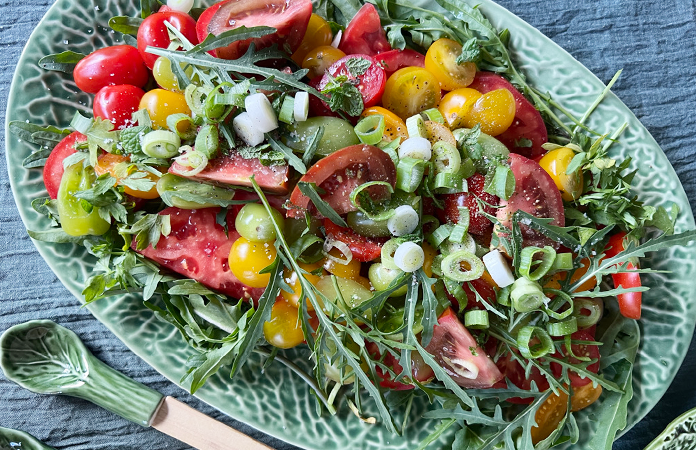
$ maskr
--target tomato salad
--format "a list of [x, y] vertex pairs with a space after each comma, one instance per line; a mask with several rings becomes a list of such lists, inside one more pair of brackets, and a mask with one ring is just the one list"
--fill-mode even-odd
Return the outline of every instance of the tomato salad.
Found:
[[[504, 37], [473, 6], [446, 3], [448, 14], [425, 11], [396, 0], [377, 5], [286, 0], [281, 6], [255, 0], [225, 0], [194, 11], [191, 1], [177, 0], [167, 3], [143, 2], [142, 18], [114, 17], [109, 24], [124, 35], [125, 43], [83, 54], [48, 55], [39, 64], [69, 72], [80, 90], [94, 94], [92, 118], [76, 113], [69, 129], [14, 123], [25, 136], [40, 130], [43, 140], [58, 144], [31, 155], [28, 166], [35, 167], [46, 158], [43, 172], [48, 198], [33, 202], [36, 210], [51, 217], [59, 230], [33, 231], [33, 238], [82, 244], [101, 261], [82, 291], [87, 302], [125, 292], [141, 291], [146, 305], [178, 328], [199, 354], [190, 360], [184, 381], [194, 393], [224, 363], [231, 363], [233, 376], [255, 350], [287, 363], [279, 349], [304, 346], [314, 362], [314, 374], [303, 376], [325, 410], [334, 414], [340, 397], [361, 417], [361, 395], [373, 397], [381, 425], [400, 433], [385, 402], [385, 392], [402, 390], [408, 398], [427, 397], [433, 404], [429, 417], [444, 419], [423, 446], [452, 426], [472, 433], [469, 449], [513, 444], [519, 448], [548, 448], [555, 443], [578, 438], [573, 414], [606, 395], [613, 401], [628, 401], [634, 355], [624, 355], [616, 342], [638, 340], [637, 326], [615, 326], [640, 317], [643, 287], [638, 255], [691, 240], [692, 234], [673, 235], [676, 212], [643, 205], [630, 195], [630, 161], [613, 161], [607, 151], [623, 130], [605, 138], [550, 105], [549, 99], [529, 86], [513, 64]], [[623, 365], [604, 367], [599, 354]], [[646, 238], [649, 229], [661, 230], [659, 237]]]

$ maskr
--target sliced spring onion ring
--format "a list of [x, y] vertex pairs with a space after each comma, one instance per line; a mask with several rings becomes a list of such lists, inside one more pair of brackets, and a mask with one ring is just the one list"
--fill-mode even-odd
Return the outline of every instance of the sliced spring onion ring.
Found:
[[295, 99], [288, 95], [283, 100], [279, 114], [278, 120], [287, 124], [292, 124], [294, 121], [294, 115]]
[[296, 93], [295, 97], [293, 113], [295, 121], [300, 122], [306, 121], [308, 117], [309, 107], [309, 94], [304, 91], [300, 91]]
[[539, 309], [548, 299], [544, 294], [540, 285], [536, 282], [523, 277], [521, 277], [513, 283], [510, 295], [513, 307], [517, 312], [530, 312]]
[[463, 287], [462, 283], [456, 282], [445, 278], [444, 281], [445, 287], [447, 291], [450, 295], [456, 299], [459, 304], [459, 311], [463, 310], [467, 307], [468, 303], [468, 297]]
[[493, 250], [482, 257], [483, 262], [488, 272], [499, 287], [503, 288], [511, 285], [514, 283], [515, 279], [507, 261], [499, 250]]
[[510, 306], [510, 295], [511, 287], [509, 286], [505, 286], [507, 287], [502, 288], [497, 292], [496, 296], [496, 300], [499, 305], [506, 306]]
[[[544, 294], [550, 293], [555, 296], [553, 300], [549, 305], [544, 307], [544, 312], [552, 318], [556, 320], [564, 320], [574, 312], [574, 300], [564, 291], [553, 289], [544, 289]], [[556, 312], [564, 305], [568, 305], [568, 307], [560, 312]]]
[[445, 119], [441, 112], [436, 108], [430, 108], [420, 113], [424, 120], [428, 120], [436, 122], [444, 125]]
[[472, 310], [466, 312], [464, 318], [465, 323], [465, 327], [469, 329], [485, 329], [489, 328], [489, 318], [488, 311], [484, 310]]
[[381, 250], [381, 256], [380, 254], [382, 264], [387, 268], [394, 270], [394, 269], [398, 269], [394, 261], [394, 255], [397, 249], [402, 242], [403, 241], [399, 239], [393, 238], [384, 243]]
[[210, 122], [217, 122], [222, 119], [224, 119], [231, 110], [226, 103], [222, 102], [228, 100], [226, 94], [224, 94], [224, 89], [232, 87], [232, 83], [224, 82], [209, 92], [206, 98], [204, 109], [204, 115]]
[[194, 84], [189, 84], [186, 88], [184, 92], [186, 103], [194, 114], [200, 116], [204, 115], [205, 102], [209, 93], [211, 92], [211, 88], [207, 87], [198, 86]]
[[411, 233], [418, 227], [420, 220], [419, 215], [411, 205], [401, 205], [394, 210], [394, 214], [388, 219], [387, 225], [391, 234], [396, 237], [406, 235]]
[[443, 242], [448, 239], [452, 230], [453, 225], [449, 224], [443, 224], [437, 228], [429, 235], [425, 238], [428, 242], [434, 249], [438, 249]]
[[444, 141], [438, 141], [432, 148], [432, 160], [435, 169], [435, 173], [457, 173], [461, 166], [462, 159], [459, 150], [453, 145]]
[[455, 242], [448, 239], [441, 247], [441, 252], [446, 256], [453, 253], [460, 251], [466, 251], [470, 253], [475, 254], [476, 250], [476, 243], [471, 235], [467, 234], [464, 239], [460, 242]]
[[402, 142], [398, 151], [399, 158], [410, 158], [419, 159], [425, 161], [429, 161], [432, 156], [431, 144], [428, 139], [421, 137], [410, 137]]
[[575, 316], [572, 316], [568, 319], [560, 322], [550, 322], [546, 324], [546, 328], [549, 335], [556, 337], [570, 335], [578, 330], [577, 320]]
[[399, 161], [397, 150], [400, 143], [400, 138], [389, 141], [383, 140], [376, 145], [390, 156], [395, 166], [397, 166]]
[[203, 152], [210, 160], [214, 157], [219, 147], [219, 135], [218, 126], [211, 124], [206, 124], [199, 128], [195, 141], [195, 147], [196, 151]]
[[[538, 247], [530, 246], [522, 249], [520, 259], [519, 274], [533, 281], [536, 281], [542, 278], [551, 268], [556, 257], [556, 251], [551, 247], [546, 245], [543, 249]], [[536, 265], [536, 269], [532, 270], [532, 266]], [[541, 259], [538, 258], [540, 255]]]
[[141, 139], [141, 146], [144, 153], [151, 157], [165, 159], [170, 158], [178, 154], [181, 143], [179, 136], [174, 132], [166, 130], [154, 130], [144, 135]]
[[175, 133], [183, 140], [193, 139], [196, 135], [196, 126], [193, 120], [189, 115], [181, 113], [177, 113], [168, 116], [166, 120], [167, 126], [169, 130]]
[[85, 134], [89, 131], [95, 119], [88, 118], [83, 116], [78, 112], [76, 112], [73, 117], [71, 121], [70, 126], [80, 133]]
[[[521, 327], [517, 337], [517, 343], [522, 356], [529, 359], [536, 359], [554, 352], [554, 345], [553, 341], [547, 332], [540, 327], [530, 326]], [[538, 339], [538, 343], [533, 344], [533, 347], [530, 347], [531, 343], [535, 338]]]
[[[453, 228], [449, 238], [451, 242], [456, 242], [461, 243], [468, 235], [468, 231], [470, 219], [470, 213], [468, 207], [458, 207], [459, 213], [459, 218], [457, 224]], [[475, 246], [474, 249], [472, 252], [475, 252]]]
[[404, 272], [410, 273], [414, 272], [422, 267], [425, 259], [424, 251], [421, 246], [411, 241], [407, 241], [399, 245], [394, 254], [394, 263], [398, 268]]
[[[475, 254], [466, 250], [459, 250], [448, 255], [444, 258], [441, 264], [442, 272], [444, 276], [452, 280], [462, 282], [471, 281], [482, 276], [484, 269], [484, 264]], [[463, 265], [468, 265], [468, 269], [463, 267]]]
[[243, 112], [235, 117], [233, 120], [233, 128], [239, 138], [243, 140], [248, 146], [256, 146], [262, 143], [265, 139], [264, 134], [260, 129], [256, 127], [254, 121], [247, 112]]
[[278, 120], [271, 104], [267, 97], [262, 93], [250, 94], [245, 99], [245, 107], [246, 111], [252, 119], [256, 127], [263, 133], [269, 132], [277, 128], [278, 128]]
[[573, 253], [557, 253], [549, 273], [551, 272], [569, 270], [573, 269]]
[[[591, 299], [587, 298], [575, 298], [573, 306], [573, 314], [576, 318], [578, 327], [582, 329], [590, 327], [598, 323], [603, 314], [604, 306], [603, 300], [600, 298]], [[589, 315], [584, 314], [585, 310], [589, 312]]]
[[[331, 260], [342, 265], [347, 265], [352, 261], [353, 257], [352, 252], [347, 244], [341, 241], [336, 240], [330, 237], [327, 237], [323, 245], [323, 252], [326, 257]], [[331, 255], [330, 252], [332, 248], [336, 248], [345, 258], [344, 259]]]
[[410, 116], [406, 121], [407, 133], [410, 138], [414, 137], [427, 138], [427, 130], [425, 126], [424, 120], [419, 113], [418, 115]]
[[190, 146], [183, 146], [179, 149], [183, 154], [175, 159], [176, 162], [182, 166], [191, 167], [190, 170], [180, 173], [181, 176], [195, 176], [204, 170], [208, 164], [208, 159], [205, 154], [192, 149]]
[[426, 160], [408, 157], [401, 157], [397, 165], [397, 175], [396, 186], [397, 188], [409, 193], [414, 192], [420, 184], [425, 172]]
[[458, 173], [450, 173], [446, 172], [436, 174], [432, 182], [431, 189], [437, 193], [442, 194], [451, 194], [463, 192], [466, 192], [467, 181]]
[[363, 144], [371, 145], [375, 145], [381, 141], [384, 134], [385, 126], [385, 120], [383, 115], [375, 114], [366, 117], [360, 120], [356, 125], [354, 129], [355, 133]]
[[361, 192], [366, 189], [373, 186], [384, 186], [391, 195], [394, 191], [390, 183], [382, 181], [371, 181], [360, 185], [353, 190], [350, 195], [350, 201], [357, 209], [371, 219], [377, 221], [386, 220], [394, 214], [393, 210], [382, 211], [378, 213], [368, 211], [363, 208], [358, 200], [358, 197]]

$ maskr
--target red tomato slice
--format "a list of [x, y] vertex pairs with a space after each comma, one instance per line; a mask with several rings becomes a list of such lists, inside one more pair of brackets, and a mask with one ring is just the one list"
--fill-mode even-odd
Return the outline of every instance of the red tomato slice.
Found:
[[[412, 352], [411, 357], [411, 363], [412, 375], [414, 379], [423, 384], [428, 382], [434, 378], [434, 371], [425, 362], [417, 352]], [[380, 384], [381, 387], [393, 390], [406, 390], [413, 389], [415, 385], [395, 381], [390, 373], [377, 366], [375, 370], [377, 374], [382, 380]], [[404, 371], [398, 359], [390, 353], [387, 353], [382, 360], [383, 364], [392, 369], [395, 374], [399, 374]], [[375, 343], [370, 342], [366, 344], [366, 349], [375, 360], [381, 357], [378, 347]]]
[[120, 85], [116, 86], [104, 86], [95, 96], [93, 104], [93, 110], [94, 116], [111, 121], [117, 129], [123, 128], [129, 125], [133, 125], [132, 119], [132, 113], [139, 109], [140, 102], [145, 93], [143, 90], [138, 87], [130, 85]]
[[[141, 56], [148, 68], [152, 69], [158, 56], [146, 51], [147, 46], [162, 48], [168, 48], [171, 42], [168, 31], [165, 25], [165, 21], [169, 22], [172, 26], [178, 30], [193, 44], [197, 44], [198, 40], [196, 32], [196, 22], [192, 17], [187, 14], [175, 11], [153, 13], [143, 21], [138, 30], [137, 39], [137, 46]], [[127, 83], [118, 83], [121, 84], [129, 84]]]
[[[515, 99], [516, 107], [515, 117], [512, 125], [503, 133], [495, 137], [506, 145], [510, 151], [520, 154], [532, 159], [547, 152], [540, 146], [548, 141], [547, 130], [542, 117], [538, 110], [509, 82], [501, 76], [490, 72], [478, 72], [472, 84], [468, 87], [476, 90], [484, 94], [497, 89], [506, 89], [512, 93]], [[531, 146], [520, 145], [523, 139], [531, 140]]]
[[[600, 354], [598, 345], [572, 344], [571, 348], [573, 355], [589, 358], [596, 361], [587, 367], [587, 371], [597, 374], [600, 366], [599, 360]], [[585, 386], [592, 381], [588, 378], [584, 378], [575, 372], [569, 371], [569, 378], [572, 386], [575, 387]], [[571, 335], [571, 340], [586, 341], [594, 341], [594, 337], [586, 330], [580, 330]], [[551, 362], [550, 366], [555, 377], [560, 377], [562, 373], [562, 368], [560, 364]], [[565, 347], [564, 345], [562, 353], [556, 352], [553, 356], [559, 358], [565, 358]], [[573, 364], [582, 362], [575, 357], [569, 357], [568, 361]]]
[[459, 219], [459, 207], [469, 207], [469, 232], [476, 235], [485, 235], [490, 234], [494, 224], [487, 218], [479, 212], [479, 204], [477, 198], [493, 206], [484, 206], [483, 208], [486, 213], [492, 215], [496, 213], [494, 206], [498, 204], [500, 199], [498, 197], [483, 191], [485, 184], [485, 176], [476, 172], [474, 175], [467, 179], [468, 192], [453, 194], [446, 194], [442, 196], [444, 203], [444, 209], [438, 211], [442, 220], [454, 223], [458, 223]]
[[149, 72], [137, 49], [128, 45], [118, 45], [96, 50], [78, 62], [73, 71], [74, 80], [78, 88], [87, 93], [96, 93], [105, 86], [128, 84], [143, 88], [149, 80]]
[[[509, 228], [511, 224], [511, 217], [515, 211], [522, 210], [536, 217], [553, 219], [551, 225], [563, 227], [565, 223], [564, 209], [560, 192], [549, 174], [536, 162], [518, 154], [510, 153], [509, 158], [512, 171], [515, 178], [515, 191], [507, 201], [501, 199], [500, 205], [504, 207], [497, 211], [497, 217], [501, 224]], [[538, 232], [521, 223], [520, 226], [525, 246], [532, 246], [543, 247], [547, 245], [560, 249], [560, 243], [555, 242]]]
[[357, 54], [375, 55], [379, 53], [391, 50], [389, 43], [386, 38], [386, 33], [381, 25], [379, 16], [373, 4], [365, 3], [346, 27], [338, 48], [348, 55]]
[[[288, 165], [265, 166], [257, 159], [244, 159], [237, 153], [218, 157], [212, 160], [204, 170], [191, 178], [206, 181], [210, 181], [238, 186], [251, 186], [250, 178], [253, 174], [256, 181], [263, 190], [275, 194], [284, 195], [288, 193]], [[190, 168], [186, 167], [174, 162], [168, 172], [181, 176]]]
[[328, 219], [324, 219], [323, 224], [326, 232], [326, 236], [342, 242], [348, 245], [352, 253], [353, 259], [362, 262], [367, 262], [372, 261], [380, 257], [382, 245], [389, 239], [385, 238], [371, 238], [355, 233], [349, 228], [340, 227]]
[[43, 170], [43, 180], [50, 199], [56, 199], [58, 192], [62, 176], [64, 172], [63, 160], [70, 155], [76, 152], [75, 145], [81, 142], [86, 142], [87, 138], [84, 134], [77, 132], [73, 132], [61, 140], [54, 148], [47, 159], [46, 163]]
[[207, 9], [199, 18], [196, 28], [197, 36], [204, 39], [209, 33], [217, 36], [226, 31], [242, 26], [251, 27], [264, 25], [275, 28], [278, 32], [259, 38], [235, 42], [226, 47], [215, 50], [216, 56], [226, 59], [236, 59], [243, 55], [247, 50], [252, 41], [257, 49], [268, 47], [276, 43], [280, 49], [287, 48], [288, 53], [292, 54], [299, 46], [304, 36], [312, 11], [312, 4], [310, 0], [289, 0], [275, 3], [262, 0], [247, 0], [243, 1], [224, 1], [216, 4]]
[[502, 379], [503, 375], [498, 368], [458, 319], [452, 308], [448, 308], [439, 318], [438, 323], [434, 328], [433, 336], [426, 349], [435, 359], [450, 375], [457, 384], [465, 388], [489, 388]]
[[[328, 72], [332, 77], [338, 77], [343, 75], [347, 76], [349, 80], [356, 80], [358, 89], [362, 95], [365, 108], [377, 105], [381, 99], [386, 83], [386, 77], [385, 72], [377, 60], [366, 54], [352, 54], [342, 58], [329, 67]], [[346, 64], [353, 59], [361, 59], [369, 61], [370, 65], [363, 74], [359, 75], [356, 79], [350, 72]], [[329, 80], [326, 74], [321, 80], [317, 87], [320, 91], [325, 87]]]
[[[303, 182], [314, 183], [325, 192], [321, 197], [339, 214], [344, 214], [356, 210], [350, 199], [351, 192], [358, 186], [371, 181], [384, 181], [390, 183], [394, 188], [396, 181], [396, 170], [393, 162], [387, 153], [374, 146], [360, 144], [347, 147], [331, 154], [323, 158], [313, 165], [299, 181]], [[306, 210], [316, 214], [314, 206], [310, 204], [309, 198], [302, 194], [298, 187], [295, 187], [289, 200], [293, 206], [287, 212], [287, 217], [298, 218], [303, 218]], [[367, 188], [373, 198], [385, 195], [387, 191], [377, 186]]]
[[468, 304], [466, 308], [467, 310], [474, 309], [484, 309], [484, 307], [479, 300], [477, 294], [486, 301], [491, 304], [496, 303], [497, 299], [495, 290], [488, 283], [481, 279], [476, 279], [469, 282], [463, 283], [462, 287], [467, 296]]
[[228, 259], [231, 246], [240, 235], [231, 228], [228, 237], [222, 227], [215, 222], [219, 208], [208, 208], [197, 210], [187, 210], [171, 207], [160, 212], [161, 215], [170, 215], [171, 233], [167, 236], [161, 236], [156, 248], [150, 246], [139, 252], [144, 256], [155, 261], [164, 267], [201, 283], [210, 288], [235, 298], [251, 298], [257, 301], [263, 292], [264, 288], [251, 288], [241, 283], [229, 269]]
[[386, 73], [387, 79], [392, 74], [398, 70], [405, 67], [425, 67], [425, 56], [411, 49], [400, 50], [396, 49], [380, 53], [376, 58], [382, 65]]

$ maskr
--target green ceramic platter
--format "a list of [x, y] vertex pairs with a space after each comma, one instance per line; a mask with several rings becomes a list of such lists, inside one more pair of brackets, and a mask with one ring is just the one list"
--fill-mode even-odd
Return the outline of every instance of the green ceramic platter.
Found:
[[[412, 425], [403, 437], [391, 436], [383, 427], [364, 424], [345, 410], [335, 417], [316, 417], [313, 397], [304, 382], [276, 363], [260, 377], [259, 360], [253, 360], [232, 382], [224, 375], [217, 375], [195, 395], [231, 416], [279, 438], [308, 449], [409, 449], [429, 433], [434, 424], [417, 419], [427, 406], [419, 405], [414, 409]], [[69, 75], [41, 70], [36, 63], [41, 56], [69, 49], [85, 53], [118, 42], [121, 36], [106, 27], [108, 19], [115, 15], [135, 15], [137, 2], [122, 0], [58, 0], [43, 19], [31, 37], [19, 62], [10, 92], [7, 120], [27, 120], [35, 123], [67, 126], [75, 110], [91, 113], [91, 97], [79, 91]], [[672, 380], [688, 348], [696, 320], [696, 302], [692, 301], [696, 287], [696, 255], [693, 247], [670, 249], [645, 260], [645, 266], [672, 272], [650, 276], [646, 283], [653, 289], [645, 296], [644, 317], [639, 323], [644, 337], [634, 376], [635, 395], [629, 406], [628, 428], [638, 422], [658, 401]], [[475, 0], [498, 28], [510, 28], [515, 57], [533, 85], [549, 93], [579, 117], [605, 86], [579, 63], [549, 39], [508, 11], [487, 0]], [[621, 155], [631, 155], [640, 166], [636, 189], [645, 201], [655, 205], [675, 203], [683, 210], [678, 225], [679, 230], [694, 229], [694, 220], [684, 191], [667, 158], [647, 131], [620, 100], [611, 94], [591, 118], [589, 125], [600, 132], [611, 132], [627, 120], [630, 126], [614, 149]], [[160, 321], [134, 295], [99, 301], [88, 308], [137, 354], [175, 383], [181, 378], [185, 361], [192, 352], [171, 326]], [[40, 170], [24, 170], [20, 162], [32, 151], [29, 145], [7, 135], [7, 157], [12, 190], [27, 229], [46, 229], [49, 223], [31, 209], [30, 201], [45, 194]], [[38, 250], [65, 286], [79, 298], [83, 283], [94, 265], [82, 248], [36, 242]], [[603, 406], [598, 402], [580, 416], [581, 436], [586, 439], [593, 434], [593, 413]], [[296, 355], [301, 365], [308, 359], [292, 350], [287, 356]], [[426, 0], [420, 0], [424, 6], [433, 6]]]

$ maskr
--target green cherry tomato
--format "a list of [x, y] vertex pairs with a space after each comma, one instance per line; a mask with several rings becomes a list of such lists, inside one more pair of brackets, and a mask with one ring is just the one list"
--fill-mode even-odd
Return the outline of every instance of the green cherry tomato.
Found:
[[99, 216], [97, 209], [92, 207], [89, 203], [74, 196], [76, 192], [90, 189], [97, 178], [93, 168], [89, 166], [85, 167], [81, 161], [66, 168], [62, 177], [57, 198], [58, 211], [62, 229], [71, 236], [102, 235], [110, 229], [110, 223]]
[[371, 219], [361, 211], [355, 211], [347, 214], [347, 223], [352, 230], [361, 235], [369, 237], [388, 237], [392, 235], [387, 225], [387, 220], [377, 221]]
[[272, 218], [263, 205], [250, 203], [243, 206], [239, 212], [235, 220], [235, 229], [243, 237], [252, 242], [266, 242], [276, 240], [276, 231], [273, 225], [274, 220], [278, 224], [281, 231], [284, 229], [284, 219], [280, 212], [272, 208]]
[[[386, 290], [393, 280], [404, 274], [400, 269], [389, 269], [381, 263], [375, 263], [370, 266], [368, 274], [369, 279], [374, 288], [378, 291]], [[405, 285], [391, 294], [390, 297], [395, 297], [405, 295], [407, 291], [407, 286]]]
[[325, 156], [343, 148], [360, 143], [352, 125], [345, 120], [335, 117], [321, 117], [310, 118], [302, 122], [296, 122], [288, 127], [290, 134], [290, 139], [285, 139], [285, 143], [295, 151], [302, 152], [308, 147], [311, 139], [320, 127], [324, 127], [324, 133], [317, 147], [317, 155]]

